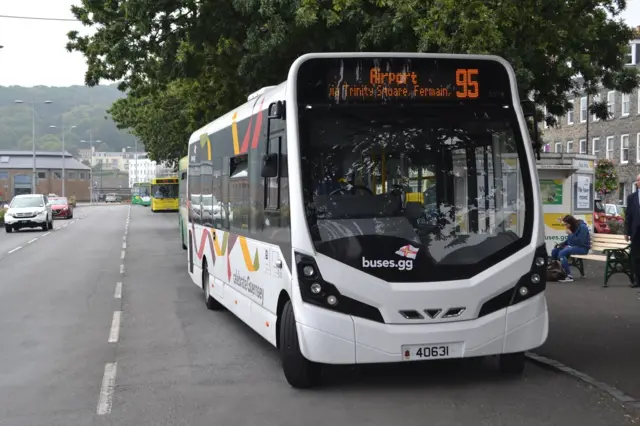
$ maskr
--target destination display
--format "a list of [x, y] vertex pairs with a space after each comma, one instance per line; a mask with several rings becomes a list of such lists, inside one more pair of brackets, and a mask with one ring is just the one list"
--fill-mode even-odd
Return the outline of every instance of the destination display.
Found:
[[300, 102], [312, 104], [317, 103], [341, 104], [374, 103], [428, 103], [451, 102], [495, 103], [509, 103], [511, 99], [510, 81], [507, 71], [502, 64], [494, 60], [483, 59], [421, 58], [367, 58], [327, 59], [323, 58], [310, 60], [302, 64], [298, 73], [298, 98]]
[[156, 184], [169, 183], [178, 183], [178, 179], [176, 178], [159, 178], [154, 180]]

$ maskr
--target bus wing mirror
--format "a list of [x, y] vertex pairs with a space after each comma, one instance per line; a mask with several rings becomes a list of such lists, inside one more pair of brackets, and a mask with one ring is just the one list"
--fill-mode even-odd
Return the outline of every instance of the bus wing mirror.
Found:
[[531, 119], [531, 130], [533, 134], [533, 138], [532, 143], [537, 159], [540, 160], [541, 158], [540, 154], [542, 145], [539, 134], [538, 129], [538, 119], [537, 115], [536, 106], [534, 102], [530, 100], [526, 100], [521, 102], [523, 113], [526, 119]]
[[281, 101], [279, 101], [272, 103], [269, 107], [268, 119], [284, 119], [285, 117], [285, 113], [286, 109], [285, 107], [285, 103]]
[[522, 101], [521, 104], [524, 116], [528, 118], [533, 117], [535, 117], [535, 104], [533, 101], [527, 100], [526, 101]]
[[264, 178], [272, 178], [278, 176], [278, 154], [274, 153], [269, 154], [265, 154], [263, 157], [263, 161], [261, 175]]

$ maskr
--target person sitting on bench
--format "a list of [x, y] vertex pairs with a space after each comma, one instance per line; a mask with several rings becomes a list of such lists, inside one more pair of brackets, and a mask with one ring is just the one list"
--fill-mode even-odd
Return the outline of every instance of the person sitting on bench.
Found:
[[552, 260], [560, 260], [567, 277], [558, 281], [560, 282], [573, 282], [574, 280], [571, 274], [570, 266], [567, 257], [573, 254], [579, 254], [581, 255], [588, 254], [591, 247], [590, 235], [588, 227], [584, 221], [575, 219], [572, 215], [566, 215], [562, 221], [568, 234], [567, 239], [552, 250], [551, 256]]

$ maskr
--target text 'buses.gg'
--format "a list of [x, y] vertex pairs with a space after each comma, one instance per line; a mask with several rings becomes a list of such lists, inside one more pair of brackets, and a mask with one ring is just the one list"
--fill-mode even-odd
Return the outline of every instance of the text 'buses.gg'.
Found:
[[544, 344], [549, 330], [545, 293], [547, 256], [544, 241], [535, 160], [511, 65], [496, 56], [399, 53], [326, 53], [303, 55], [291, 65], [287, 82], [255, 92], [244, 104], [195, 132], [189, 141], [187, 182], [188, 228], [188, 269], [193, 282], [203, 288], [207, 308], [215, 310], [224, 306], [280, 350], [286, 379], [293, 387], [307, 387], [316, 384], [322, 364], [380, 363], [498, 355], [500, 370], [519, 374], [524, 368], [524, 352]]

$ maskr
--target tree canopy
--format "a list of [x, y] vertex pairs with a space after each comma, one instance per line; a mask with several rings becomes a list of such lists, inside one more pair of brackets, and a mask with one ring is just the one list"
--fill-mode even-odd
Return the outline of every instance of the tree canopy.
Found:
[[[128, 90], [128, 96], [115, 102], [110, 112], [120, 128], [128, 128], [143, 141], [154, 160], [175, 160], [186, 153], [188, 137], [193, 131], [245, 101], [248, 94], [262, 87], [285, 81], [289, 65], [303, 53], [327, 51], [391, 51], [498, 54], [508, 60], [516, 71], [521, 99], [531, 95], [538, 106], [547, 106], [549, 124], [571, 107], [566, 94], [573, 92], [595, 93], [599, 84], [628, 94], [639, 84], [636, 67], [625, 67], [626, 50], [634, 31], [618, 18], [626, 6], [626, 0], [522, 0], [515, 2], [499, 0], [236, 0], [229, 2], [218, 0], [122, 0], [118, 2], [82, 0], [81, 5], [72, 7], [73, 14], [86, 25], [97, 26], [94, 35], [82, 36], [70, 31], [67, 49], [82, 52], [88, 60], [86, 84], [93, 87], [102, 80], [120, 81], [120, 90]], [[606, 120], [605, 101], [591, 105], [591, 112]], [[573, 78], [579, 73], [583, 77], [580, 81]]]

